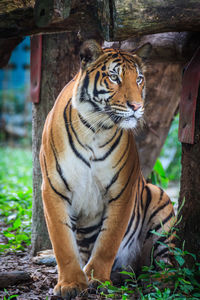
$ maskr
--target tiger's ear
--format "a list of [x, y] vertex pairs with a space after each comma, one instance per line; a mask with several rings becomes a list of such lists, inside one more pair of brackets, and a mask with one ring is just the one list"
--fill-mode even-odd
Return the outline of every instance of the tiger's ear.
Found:
[[87, 67], [96, 60], [97, 60], [99, 56], [103, 53], [103, 51], [100, 45], [94, 40], [87, 40], [89, 41], [85, 41], [82, 46], [80, 52], [81, 66], [83, 69]]
[[152, 45], [150, 43], [146, 43], [139, 48], [133, 51], [133, 54], [135, 54], [141, 58], [143, 60], [147, 59], [149, 56], [152, 50]]

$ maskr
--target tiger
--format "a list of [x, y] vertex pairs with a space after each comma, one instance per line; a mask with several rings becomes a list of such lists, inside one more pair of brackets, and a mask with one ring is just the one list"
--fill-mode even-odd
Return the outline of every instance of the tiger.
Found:
[[149, 42], [131, 52], [117, 49], [102, 48], [95, 40], [86, 40], [80, 50], [80, 70], [70, 82], [64, 87], [47, 117], [43, 132], [40, 155], [40, 161], [42, 173], [42, 193], [44, 213], [58, 268], [58, 281], [54, 289], [54, 294], [70, 300], [89, 287], [94, 286], [96, 282], [112, 281], [112, 275], [130, 267], [136, 272], [144, 265], [150, 265], [152, 256], [156, 260], [169, 260], [169, 247], [173, 246], [173, 239], [169, 236], [156, 235], [152, 232], [170, 232], [173, 223], [174, 213], [173, 206], [168, 196], [161, 188], [146, 182], [141, 172], [139, 158], [134, 136], [134, 132], [143, 118], [144, 112], [145, 86], [145, 60], [149, 56], [152, 47]]

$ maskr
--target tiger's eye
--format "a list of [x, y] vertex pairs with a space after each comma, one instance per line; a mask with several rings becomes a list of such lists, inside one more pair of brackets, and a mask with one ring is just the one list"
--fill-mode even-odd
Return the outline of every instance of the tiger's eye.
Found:
[[113, 74], [108, 77], [113, 81], [117, 81], [118, 80], [118, 76], [115, 74]]
[[143, 78], [145, 78], [141, 75], [139, 75], [136, 80], [137, 84], [141, 84], [143, 82]]

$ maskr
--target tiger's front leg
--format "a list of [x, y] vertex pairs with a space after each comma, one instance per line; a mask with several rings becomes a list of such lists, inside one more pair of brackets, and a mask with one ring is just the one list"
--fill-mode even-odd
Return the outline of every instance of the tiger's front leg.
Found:
[[96, 280], [104, 282], [105, 281], [110, 281], [110, 276], [112, 267], [119, 247], [125, 233], [132, 208], [133, 203], [131, 199], [133, 195], [130, 187], [127, 192], [125, 192], [120, 196], [115, 199], [111, 199], [109, 203], [102, 227], [97, 240], [95, 244], [90, 258], [87, 264], [84, 268], [84, 270], [88, 277], [90, 281], [90, 285], [96, 285], [95, 282]]
[[[70, 218], [67, 212], [69, 204], [67, 200], [62, 198], [62, 195], [54, 187], [48, 175], [43, 177], [42, 194], [43, 197], [44, 211], [47, 225], [58, 267], [58, 282], [54, 289], [54, 293], [55, 295], [64, 297], [66, 299], [70, 299], [75, 297], [82, 291], [87, 288], [88, 284], [87, 278], [80, 265], [80, 259], [74, 235], [71, 227], [71, 223]], [[45, 175], [44, 164], [44, 160], [42, 163], [43, 171], [43, 175]]]

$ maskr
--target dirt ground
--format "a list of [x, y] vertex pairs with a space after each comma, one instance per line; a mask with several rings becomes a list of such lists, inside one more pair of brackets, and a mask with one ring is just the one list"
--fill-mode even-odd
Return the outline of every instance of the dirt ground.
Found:
[[[12, 253], [8, 253], [0, 256], [0, 273], [4, 272], [21, 271], [27, 272], [30, 276], [30, 280], [26, 282], [22, 282], [5, 288], [0, 288], [0, 300], [10, 300], [9, 296], [16, 295], [18, 296], [12, 298], [12, 299], [23, 300], [60, 300], [64, 298], [53, 296], [53, 288], [57, 281], [57, 270], [55, 266], [38, 265], [34, 263], [29, 250], [25, 252]], [[99, 296], [94, 294], [89, 294], [86, 296], [80, 297], [76, 297], [76, 300], [99, 299], [103, 298]]]
[[[30, 280], [26, 282], [22, 282], [11, 286], [7, 286], [4, 288], [0, 288], [0, 300], [10, 300], [8, 296], [17, 295], [16, 298], [12, 298], [10, 299], [25, 300], [59, 300], [63, 298], [54, 296], [53, 295], [53, 288], [57, 281], [57, 271], [56, 266], [52, 266], [40, 265], [36, 264], [30, 254], [30, 248], [29, 248], [24, 252], [13, 253], [9, 252], [6, 254], [0, 255], [0, 274], [3, 272], [22, 271], [27, 272], [30, 276]], [[89, 294], [85, 297], [76, 297], [76, 300], [99, 299], [103, 299], [99, 295]], [[0, 217], [0, 245], [6, 243], [5, 237], [1, 234], [1, 230], [6, 226]], [[177, 200], [178, 190], [173, 188], [167, 192], [175, 201]]]
[[31, 257], [28, 251], [26, 252], [12, 253], [8, 253], [5, 255], [1, 255], [0, 259], [1, 263], [0, 264], [0, 268], [1, 272], [22, 271], [27, 272], [30, 276], [31, 280], [27, 282], [17, 284], [13, 286], [6, 287], [6, 292], [4, 289], [0, 289], [0, 294], [2, 297], [5, 296], [18, 295], [16, 298], [18, 300], [26, 300], [30, 299], [33, 300], [37, 299], [39, 300], [48, 299], [52, 299], [53, 292], [53, 288], [56, 283], [57, 278], [57, 274], [56, 267], [49, 267], [42, 265], [38, 265], [33, 262]]
[[[0, 300], [41, 300], [59, 300], [64, 298], [53, 296], [53, 289], [57, 281], [57, 269], [55, 265], [55, 260], [50, 259], [51, 265], [49, 266], [42, 264], [36, 264], [33, 257], [31, 255], [31, 249], [29, 246], [25, 252], [9, 252], [0, 255]], [[10, 284], [10, 285], [4, 284], [6, 276], [5, 278], [5, 271], [9, 274], [13, 272], [25, 272], [25, 275], [30, 279], [23, 282], [20, 279], [20, 282]], [[2, 233], [7, 225], [3, 221], [0, 216], [0, 246], [7, 243], [7, 241], [5, 237]], [[103, 299], [99, 295], [89, 294], [84, 297], [76, 297], [76, 300], [99, 299]], [[18, 295], [15, 297], [10, 297], [14, 295]]]

